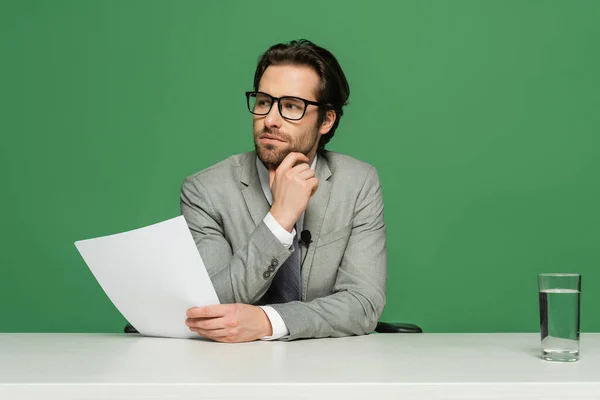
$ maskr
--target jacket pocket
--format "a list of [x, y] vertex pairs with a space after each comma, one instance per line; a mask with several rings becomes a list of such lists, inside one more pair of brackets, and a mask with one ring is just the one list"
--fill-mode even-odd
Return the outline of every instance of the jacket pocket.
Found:
[[317, 247], [321, 247], [332, 243], [337, 241], [341, 239], [348, 238], [351, 232], [353, 222], [341, 228], [335, 230], [331, 232], [324, 235], [320, 235], [318, 240]]

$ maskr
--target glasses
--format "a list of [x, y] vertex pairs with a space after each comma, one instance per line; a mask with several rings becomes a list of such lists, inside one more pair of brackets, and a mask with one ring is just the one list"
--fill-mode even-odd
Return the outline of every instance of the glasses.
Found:
[[309, 104], [310, 105], [320, 106], [324, 104], [292, 96], [274, 97], [266, 93], [260, 92], [246, 92], [247, 103], [249, 111], [253, 114], [263, 116], [269, 114], [275, 101], [277, 101], [279, 113], [284, 118], [288, 120], [300, 120], [304, 115]]

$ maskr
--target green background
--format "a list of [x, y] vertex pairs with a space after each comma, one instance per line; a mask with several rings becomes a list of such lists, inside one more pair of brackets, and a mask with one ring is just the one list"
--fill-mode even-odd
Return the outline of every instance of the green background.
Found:
[[378, 167], [384, 191], [389, 261], [388, 300], [383, 319], [418, 323], [428, 332], [471, 332], [538, 331], [537, 273], [544, 272], [582, 272], [582, 331], [599, 331], [598, 305], [600, 301], [600, 139], [600, 1], [301, 1], [0, 1], [0, 168], [1, 174], [0, 331], [52, 331], [121, 332], [124, 320], [107, 298], [73, 245], [74, 241], [137, 228], [179, 215], [179, 191], [183, 178], [235, 153], [252, 149], [251, 116], [246, 110], [243, 92], [251, 88], [257, 57], [271, 44], [305, 37], [331, 50], [342, 64], [351, 86], [350, 105], [329, 148], [369, 162]]

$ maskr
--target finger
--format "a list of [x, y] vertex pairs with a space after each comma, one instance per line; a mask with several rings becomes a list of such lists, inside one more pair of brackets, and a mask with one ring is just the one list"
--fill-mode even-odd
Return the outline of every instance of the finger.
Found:
[[312, 168], [307, 164], [309, 163], [300, 163], [292, 168], [290, 171], [294, 173], [299, 173]]
[[225, 318], [221, 317], [215, 318], [196, 318], [186, 319], [186, 325], [189, 327], [198, 329], [209, 330], [214, 330], [226, 328], [227, 326]]
[[206, 330], [194, 328], [191, 330], [199, 334], [199, 335], [210, 339], [217, 340], [221, 338], [227, 337], [227, 332], [225, 329], [215, 330]]
[[308, 163], [309, 159], [304, 154], [296, 152], [290, 152], [284, 159], [281, 163], [277, 170], [280, 170], [285, 171], [290, 169], [295, 166], [298, 162], [301, 162]]
[[186, 313], [186, 317], [191, 318], [210, 318], [221, 317], [227, 314], [229, 310], [229, 304], [218, 304], [216, 305], [212, 305], [200, 307], [196, 307], [188, 309]]
[[315, 173], [312, 169], [308, 169], [297, 174], [296, 176], [301, 179], [307, 180], [311, 178], [315, 177]]
[[319, 183], [317, 178], [315, 177], [313, 177], [307, 180], [307, 181], [312, 187], [310, 196], [312, 197], [317, 190], [318, 189], [318, 185]]

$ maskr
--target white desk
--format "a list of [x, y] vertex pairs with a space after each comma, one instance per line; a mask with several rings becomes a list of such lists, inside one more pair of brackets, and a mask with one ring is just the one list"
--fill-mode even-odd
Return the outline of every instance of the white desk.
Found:
[[373, 334], [369, 336], [284, 342], [257, 342], [241, 344], [223, 344], [198, 340], [147, 338], [131, 335], [69, 334], [0, 334], [0, 399], [219, 399], [486, 399], [600, 399], [600, 334], [582, 334], [580, 362], [556, 363], [541, 360], [539, 356], [539, 334]]

